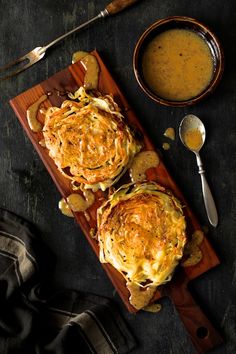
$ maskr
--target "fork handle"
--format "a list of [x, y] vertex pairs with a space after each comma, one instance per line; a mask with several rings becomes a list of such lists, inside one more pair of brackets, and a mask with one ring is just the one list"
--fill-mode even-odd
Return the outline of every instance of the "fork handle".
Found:
[[85, 27], [98, 19], [106, 17], [106, 16], [115, 14], [119, 12], [138, 1], [139, 0], [115, 0], [108, 4], [104, 10], [100, 12], [97, 16], [94, 17], [82, 24], [54, 40], [46, 45], [42, 47], [41, 51], [44, 52], [49, 48], [70, 35]]
[[138, 1], [139, 0], [113, 0], [112, 2], [107, 5], [105, 9], [108, 11], [109, 15], [113, 15], [118, 13], [128, 7], [132, 5]]

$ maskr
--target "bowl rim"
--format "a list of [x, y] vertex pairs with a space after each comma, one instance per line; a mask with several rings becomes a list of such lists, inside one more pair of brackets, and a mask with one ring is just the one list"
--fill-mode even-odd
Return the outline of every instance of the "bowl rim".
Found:
[[[212, 93], [219, 83], [222, 77], [224, 70], [224, 54], [222, 46], [218, 38], [212, 30], [206, 25], [200, 21], [194, 18], [185, 16], [170, 16], [158, 20], [151, 24], [141, 35], [136, 43], [133, 55], [133, 68], [136, 79], [139, 85], [144, 92], [152, 99], [158, 103], [162, 105], [176, 107], [180, 107], [189, 106], [197, 103]], [[174, 101], [162, 98], [163, 97], [158, 96], [149, 89], [147, 85], [142, 78], [138, 68], [140, 59], [140, 50], [145, 40], [150, 33], [154, 30], [162, 25], [170, 23], [171, 22], [185, 22], [198, 27], [203, 30], [210, 35], [216, 47], [219, 54], [216, 59], [217, 63], [217, 68], [214, 73], [212, 79], [206, 89], [204, 90], [198, 95], [188, 100], [180, 101]], [[209, 42], [206, 40], [207, 44]]]

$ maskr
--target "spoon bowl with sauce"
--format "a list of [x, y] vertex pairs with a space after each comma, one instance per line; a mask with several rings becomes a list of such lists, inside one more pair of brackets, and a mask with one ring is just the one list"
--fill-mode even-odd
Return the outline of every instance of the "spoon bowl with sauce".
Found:
[[199, 153], [201, 149], [204, 144], [206, 136], [206, 133], [204, 125], [200, 119], [196, 115], [189, 114], [184, 117], [180, 124], [179, 131], [179, 135], [181, 140], [185, 147], [194, 153], [196, 157], [198, 168], [198, 172], [201, 177], [202, 190], [204, 202], [209, 222], [212, 226], [216, 227], [218, 223], [218, 216], [214, 200], [208, 184], [205, 176], [205, 172], [201, 158]]
[[137, 80], [140, 86], [147, 95], [158, 103], [169, 106], [185, 106], [197, 103], [213, 91], [219, 82], [222, 76], [224, 65], [224, 57], [222, 49], [218, 39], [210, 29], [200, 22], [192, 18], [181, 16], [174, 16], [157, 21], [148, 28], [139, 39], [134, 51], [133, 64], [134, 72]]

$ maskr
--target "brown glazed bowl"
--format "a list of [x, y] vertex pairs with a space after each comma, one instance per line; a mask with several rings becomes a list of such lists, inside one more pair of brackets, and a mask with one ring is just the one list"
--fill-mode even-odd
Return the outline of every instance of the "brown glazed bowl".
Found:
[[[134, 51], [133, 62], [133, 67], [136, 78], [140, 86], [147, 95], [157, 103], [168, 106], [177, 107], [192, 105], [199, 102], [213, 91], [219, 83], [223, 73], [224, 67], [224, 54], [220, 42], [213, 32], [205, 25], [195, 19], [182, 16], [174, 16], [159, 20], [154, 23], [142, 34], [137, 43]], [[214, 63], [214, 71], [212, 79], [207, 88], [198, 95], [188, 100], [182, 101], [171, 101], [158, 96], [149, 88], [143, 76], [142, 69], [142, 57], [147, 44], [155, 37], [159, 34], [167, 30], [176, 28], [192, 30], [203, 38], [208, 45], [211, 51]]]

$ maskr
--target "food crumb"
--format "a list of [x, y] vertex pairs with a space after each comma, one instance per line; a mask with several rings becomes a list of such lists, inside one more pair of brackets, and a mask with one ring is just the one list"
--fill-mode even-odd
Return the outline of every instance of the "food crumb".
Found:
[[44, 149], [46, 146], [45, 139], [41, 139], [39, 142], [39, 145], [43, 147]]
[[91, 228], [90, 231], [90, 236], [91, 238], [95, 238], [96, 236], [96, 229], [95, 228]]

